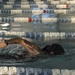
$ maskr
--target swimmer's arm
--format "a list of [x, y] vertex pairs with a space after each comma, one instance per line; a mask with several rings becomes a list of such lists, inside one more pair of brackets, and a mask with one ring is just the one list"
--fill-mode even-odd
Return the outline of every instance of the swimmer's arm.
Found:
[[0, 48], [5, 48], [7, 45], [4, 41], [0, 41]]
[[14, 39], [4, 40], [0, 40], [0, 48], [5, 48], [7, 45], [12, 44], [21, 44], [22, 39], [20, 38], [16, 38]]

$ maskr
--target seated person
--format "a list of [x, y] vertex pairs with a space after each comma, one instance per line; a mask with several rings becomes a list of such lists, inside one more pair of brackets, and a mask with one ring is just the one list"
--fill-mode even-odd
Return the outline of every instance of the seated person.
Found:
[[20, 38], [12, 38], [12, 39], [1, 41], [0, 42], [0, 48], [5, 48], [7, 45], [12, 44], [20, 44], [28, 51], [29, 55], [29, 56], [33, 56], [41, 54], [45, 53], [43, 54], [54, 55], [59, 55], [64, 54], [65, 51], [64, 50], [62, 46], [58, 44], [53, 44], [50, 46], [51, 45], [47, 45], [42, 49], [37, 45], [30, 42], [24, 39]]

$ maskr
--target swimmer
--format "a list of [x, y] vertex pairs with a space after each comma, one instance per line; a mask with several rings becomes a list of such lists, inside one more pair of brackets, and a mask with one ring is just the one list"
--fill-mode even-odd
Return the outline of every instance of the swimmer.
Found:
[[7, 45], [12, 44], [21, 44], [28, 52], [30, 57], [31, 56], [35, 56], [41, 54], [45, 53], [43, 54], [54, 55], [59, 55], [64, 54], [65, 51], [64, 50], [62, 46], [58, 44], [53, 44], [50, 46], [51, 45], [46, 45], [45, 47], [41, 49], [38, 45], [35, 44], [30, 42], [27, 40], [20, 38], [12, 38], [12, 39], [1, 41], [0, 42], [0, 48], [5, 48]]

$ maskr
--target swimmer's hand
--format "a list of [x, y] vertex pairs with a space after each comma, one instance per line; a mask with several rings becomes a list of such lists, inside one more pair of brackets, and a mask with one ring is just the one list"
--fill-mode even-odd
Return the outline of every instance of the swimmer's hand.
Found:
[[7, 45], [5, 42], [1, 41], [0, 42], [0, 48], [5, 48]]

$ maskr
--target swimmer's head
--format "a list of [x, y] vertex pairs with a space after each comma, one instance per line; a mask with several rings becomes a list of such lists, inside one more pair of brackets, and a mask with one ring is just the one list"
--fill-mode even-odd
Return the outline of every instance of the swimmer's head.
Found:
[[62, 46], [58, 44], [53, 44], [50, 46], [51, 45], [46, 45], [42, 50], [46, 53], [44, 54], [53, 55], [60, 55], [65, 53], [65, 52]]

